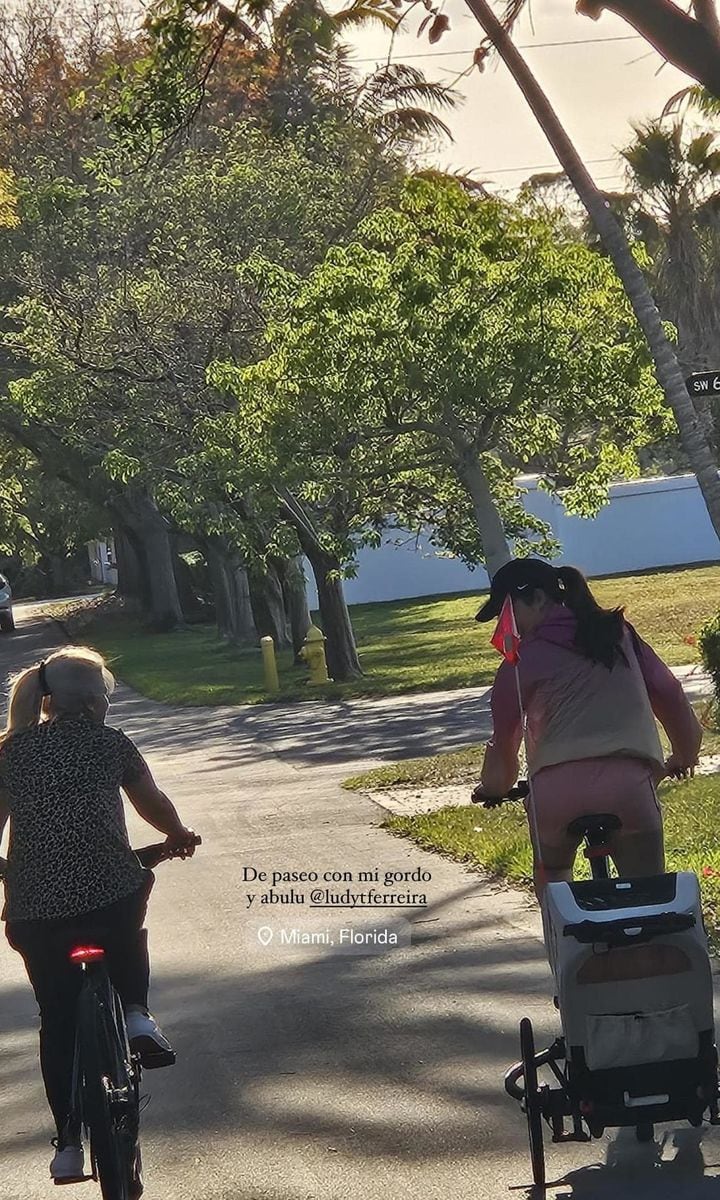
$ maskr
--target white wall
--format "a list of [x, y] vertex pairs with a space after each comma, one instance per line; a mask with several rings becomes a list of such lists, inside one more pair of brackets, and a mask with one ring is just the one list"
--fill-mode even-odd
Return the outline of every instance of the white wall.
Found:
[[[528, 490], [525, 502], [527, 509], [546, 520], [563, 549], [559, 562], [573, 563], [591, 576], [718, 560], [720, 556], [720, 545], [711, 524], [694, 474], [616, 484], [610, 488], [610, 501], [593, 520], [568, 516], [560, 502], [538, 489], [534, 476], [517, 481]], [[441, 557], [426, 542], [417, 545], [414, 538], [396, 531], [387, 534], [382, 547], [360, 551], [358, 577], [345, 583], [348, 603], [362, 603], [460, 591], [472, 591], [487, 587], [488, 577], [482, 568], [471, 571], [457, 559]], [[316, 603], [312, 574], [308, 571], [312, 604]]]
[[94, 582], [111, 586], [117, 586], [118, 578], [117, 569], [114, 556], [114, 546], [112, 540], [108, 542], [96, 540], [87, 543], [91, 577]]

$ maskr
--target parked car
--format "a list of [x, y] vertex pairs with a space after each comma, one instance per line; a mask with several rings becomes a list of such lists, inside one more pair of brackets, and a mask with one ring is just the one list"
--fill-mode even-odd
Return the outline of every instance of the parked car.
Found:
[[9, 582], [4, 576], [0, 575], [0, 630], [7, 632], [14, 630], [15, 626], [12, 605], [12, 591]]

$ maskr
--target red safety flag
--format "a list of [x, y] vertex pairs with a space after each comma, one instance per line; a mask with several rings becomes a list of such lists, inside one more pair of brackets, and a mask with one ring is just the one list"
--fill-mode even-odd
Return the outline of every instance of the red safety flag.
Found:
[[503, 656], [505, 660], [514, 665], [519, 661], [519, 645], [520, 639], [516, 623], [511, 597], [508, 595], [503, 604], [499, 619], [491, 640], [492, 646]]

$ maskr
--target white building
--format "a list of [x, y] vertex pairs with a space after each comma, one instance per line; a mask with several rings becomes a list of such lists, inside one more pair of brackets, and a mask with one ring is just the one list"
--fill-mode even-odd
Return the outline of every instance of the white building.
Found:
[[[720, 544], [713, 528], [694, 474], [638, 480], [611, 485], [609, 501], [592, 520], [567, 515], [561, 501], [538, 488], [536, 476], [518, 479], [519, 485], [527, 490], [526, 508], [546, 521], [563, 550], [557, 562], [575, 565], [591, 576], [619, 574], [720, 560]], [[482, 589], [488, 585], [487, 573], [480, 567], [473, 571], [458, 559], [442, 555], [427, 543], [400, 531], [388, 531], [380, 548], [362, 550], [358, 557], [358, 576], [345, 582], [348, 603], [363, 603]]]

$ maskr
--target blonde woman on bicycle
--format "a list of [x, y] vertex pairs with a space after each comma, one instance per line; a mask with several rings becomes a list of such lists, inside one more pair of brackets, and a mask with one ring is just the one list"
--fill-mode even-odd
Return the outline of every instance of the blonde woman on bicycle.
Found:
[[50, 1173], [57, 1183], [83, 1178], [84, 1156], [79, 1129], [70, 1128], [69, 1115], [74, 1049], [75, 1010], [80, 984], [79, 972], [69, 961], [68, 952], [79, 937], [99, 941], [106, 951], [109, 972], [125, 1006], [130, 1044], [150, 1066], [174, 1062], [173, 1050], [148, 1009], [149, 961], [144, 917], [154, 876], [140, 865], [128, 842], [121, 788], [139, 814], [185, 856], [194, 853], [193, 832], [184, 826], [170, 800], [159, 790], [140, 752], [122, 731], [104, 724], [114, 681], [101, 656], [88, 648], [70, 646], [16, 675], [11, 682], [7, 726], [0, 738], [0, 837], [9, 819], [8, 863], [0, 861], [5, 877], [5, 906], [2, 915], [9, 944], [22, 955], [39, 1006], [41, 1069], [58, 1133]]

